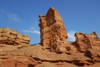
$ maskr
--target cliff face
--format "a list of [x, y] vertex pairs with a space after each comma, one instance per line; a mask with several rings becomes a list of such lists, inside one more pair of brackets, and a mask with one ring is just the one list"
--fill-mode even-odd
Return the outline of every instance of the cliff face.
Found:
[[40, 19], [40, 23], [39, 23], [41, 35], [41, 43], [39, 44], [33, 45], [29, 45], [30, 37], [27, 35], [18, 33], [17, 31], [9, 28], [1, 28], [0, 31], [0, 67], [100, 67], [100, 40], [95, 31], [90, 34], [82, 33], [75, 33], [76, 41], [74, 42], [67, 42], [66, 40], [68, 37], [67, 33], [65, 29], [64, 23], [57, 10], [52, 7], [48, 10], [48, 11], [46, 15], [39, 15]]

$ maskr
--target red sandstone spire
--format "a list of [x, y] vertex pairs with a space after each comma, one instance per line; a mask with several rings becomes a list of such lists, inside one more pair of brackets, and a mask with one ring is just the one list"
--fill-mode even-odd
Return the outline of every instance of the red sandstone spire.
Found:
[[41, 39], [41, 43], [42, 43], [44, 47], [53, 49], [55, 52], [57, 49], [57, 47], [64, 44], [64, 41], [65, 43], [67, 38], [68, 38], [67, 32], [65, 28], [64, 23], [58, 11], [52, 7], [51, 6], [46, 15], [39, 15], [40, 20], [39, 27], [40, 25]]

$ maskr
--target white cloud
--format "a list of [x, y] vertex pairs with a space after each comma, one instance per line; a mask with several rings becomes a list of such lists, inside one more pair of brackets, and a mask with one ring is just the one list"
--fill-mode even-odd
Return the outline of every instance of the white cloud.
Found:
[[17, 14], [13, 13], [9, 13], [7, 10], [1, 9], [0, 10], [2, 18], [3, 17], [7, 17], [9, 21], [13, 22], [17, 22], [21, 23], [21, 21]]
[[68, 36], [68, 41], [75, 41], [75, 36], [74, 35], [76, 31], [74, 31], [70, 30], [72, 31], [67, 32]]
[[32, 31], [28, 30], [22, 30], [23, 32], [32, 33], [40, 34], [40, 31], [35, 31], [37, 30]]
[[35, 33], [40, 34], [40, 31], [30, 31], [31, 33]]
[[21, 31], [29, 33], [29, 31], [27, 30], [23, 30]]
[[17, 22], [21, 22], [21, 21], [17, 15], [18, 14], [11, 13], [7, 13], [7, 16], [10, 22], [11, 21], [14, 22], [12, 21]]
[[32, 30], [34, 30], [34, 28], [29, 28]]

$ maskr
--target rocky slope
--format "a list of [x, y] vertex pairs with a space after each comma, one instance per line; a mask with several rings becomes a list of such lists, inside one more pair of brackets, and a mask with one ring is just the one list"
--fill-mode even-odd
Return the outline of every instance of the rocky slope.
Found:
[[[19, 34], [19, 33], [12, 29], [8, 28], [1, 28], [0, 31], [0, 67], [99, 67], [100, 65], [100, 40], [95, 31], [90, 34], [82, 33], [75, 33], [76, 41], [74, 42], [67, 42], [66, 39], [68, 38], [67, 31], [65, 29], [64, 23], [60, 15], [57, 10], [52, 7], [48, 10], [48, 11], [46, 15], [39, 15], [40, 19], [40, 23], [39, 23], [41, 35], [41, 43], [33, 45], [29, 45], [29, 43], [30, 39], [28, 35]], [[18, 42], [16, 45], [16, 41]], [[3, 31], [6, 30], [5, 32]]]

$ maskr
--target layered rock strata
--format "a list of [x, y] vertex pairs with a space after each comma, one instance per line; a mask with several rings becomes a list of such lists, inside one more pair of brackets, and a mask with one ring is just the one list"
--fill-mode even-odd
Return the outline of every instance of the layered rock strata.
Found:
[[[58, 30], [58, 28], [55, 24], [57, 24], [61, 23], [63, 22], [60, 22], [58, 23], [58, 20], [62, 21], [60, 16], [61, 15], [57, 15], [58, 17], [55, 17], [56, 15], [58, 11], [51, 7], [46, 15], [42, 16], [40, 14], [40, 25], [39, 23], [41, 30], [40, 28], [41, 34], [41, 44], [40, 44], [31, 45], [23, 47], [19, 45], [23, 42], [26, 42], [27, 39], [29, 42], [30, 37], [28, 40], [26, 36], [25, 41], [22, 40], [21, 39], [24, 37], [17, 35], [20, 34], [16, 31], [9, 28], [4, 28], [1, 30], [0, 28], [0, 35], [2, 39], [0, 39], [0, 67], [100, 67], [100, 40], [95, 31], [90, 34], [82, 33], [75, 33], [76, 41], [74, 42], [66, 42], [66, 40], [68, 36], [65, 34], [67, 34], [66, 30], [62, 29], [60, 26]], [[17, 40], [18, 40], [19, 44], [17, 44], [19, 46], [13, 46], [17, 43], [14, 42]], [[55, 23], [50, 24], [51, 20], [53, 22], [55, 20], [55, 22]], [[58, 51], [63, 52], [61, 53], [55, 53]], [[18, 36], [22, 38], [17, 39]], [[56, 20], [54, 19], [56, 18], [60, 18]], [[62, 24], [61, 24], [61, 26], [65, 26]], [[51, 48], [49, 49], [44, 49], [46, 48]], [[6, 37], [8, 38], [6, 41]], [[53, 29], [51, 28], [54, 27]], [[52, 31], [55, 30], [57, 31]], [[10, 44], [12, 45], [7, 45]], [[49, 50], [51, 49], [52, 51]], [[51, 52], [54, 51], [56, 52]], [[48, 25], [49, 23], [49, 27]], [[57, 29], [55, 28], [57, 27]], [[65, 33], [62, 33], [63, 32]], [[2, 33], [4, 34], [1, 34]], [[5, 38], [2, 38], [3, 37]], [[20, 40], [20, 43], [19, 41]], [[53, 47], [54, 46], [56, 47]]]
[[67, 32], [65, 28], [64, 23], [58, 11], [52, 7], [51, 6], [46, 15], [39, 15], [40, 20], [39, 27], [40, 25], [41, 38], [41, 42], [45, 48], [50, 48], [52, 52], [53, 51], [58, 51], [59, 50], [59, 46], [60, 46], [66, 43], [66, 39], [68, 38]]
[[30, 37], [28, 35], [19, 33], [15, 30], [11, 29], [7, 27], [3, 28], [0, 28], [0, 44], [4, 44], [13, 45], [29, 45], [30, 39]]
[[100, 49], [100, 40], [97, 34], [95, 33], [97, 32], [92, 32], [91, 34], [81, 33], [75, 33], [76, 41], [76, 43], [75, 41], [78, 51], [84, 52], [88, 49], [96, 49], [94, 48], [99, 47]]
[[[37, 45], [32, 45], [18, 49], [5, 51], [0, 51], [0, 67], [52, 67], [50, 66], [55, 67], [96, 67], [94, 66], [99, 67], [100, 63], [99, 64], [100, 60], [100, 57], [99, 59], [100, 53], [96, 52], [98, 51], [93, 51], [88, 49], [86, 52], [87, 53], [75, 52], [71, 53], [73, 54], [69, 54], [65, 53], [59, 54], [52, 52], [50, 52], [46, 50], [42, 49], [44, 47], [40, 44], [35, 44]], [[14, 47], [16, 47], [15, 45]]]

